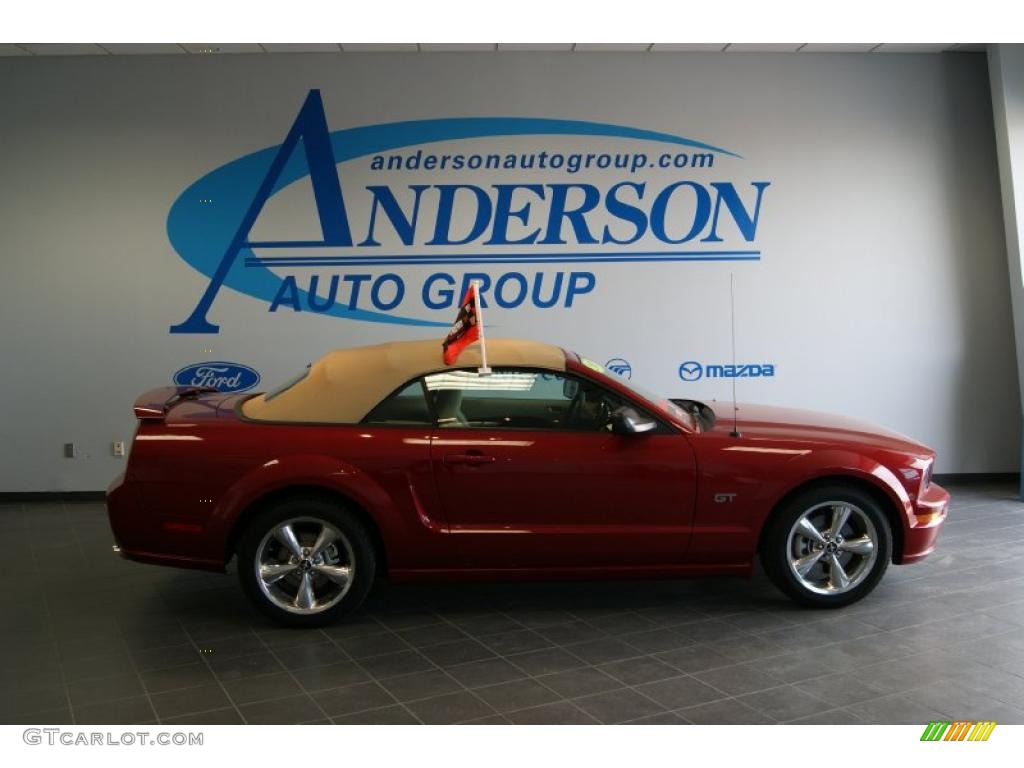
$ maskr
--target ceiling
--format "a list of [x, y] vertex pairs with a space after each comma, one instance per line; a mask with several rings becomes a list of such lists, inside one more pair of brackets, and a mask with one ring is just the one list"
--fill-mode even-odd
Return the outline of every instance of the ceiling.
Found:
[[0, 56], [163, 55], [265, 53], [452, 52], [550, 51], [573, 52], [615, 51], [620, 52], [710, 52], [741, 53], [901, 53], [982, 52], [987, 47], [983, 44], [947, 43], [728, 43], [423, 43], [207, 43], [203, 44], [177, 43], [0, 43]]

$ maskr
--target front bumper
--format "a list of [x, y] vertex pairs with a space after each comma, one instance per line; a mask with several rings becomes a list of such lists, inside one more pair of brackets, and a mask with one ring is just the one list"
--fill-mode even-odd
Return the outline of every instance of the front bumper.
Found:
[[916, 562], [924, 558], [934, 550], [939, 533], [948, 513], [950, 494], [940, 486], [933, 482], [923, 494], [914, 503], [908, 526], [905, 530], [902, 555], [897, 563], [904, 564]]

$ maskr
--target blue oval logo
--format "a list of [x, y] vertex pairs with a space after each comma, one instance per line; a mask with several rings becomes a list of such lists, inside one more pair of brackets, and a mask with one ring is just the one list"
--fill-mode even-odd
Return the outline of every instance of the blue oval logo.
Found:
[[255, 387], [261, 380], [259, 373], [251, 367], [241, 364], [222, 361], [206, 361], [185, 366], [174, 374], [173, 381], [177, 386], [198, 386], [215, 387], [218, 391], [227, 393], [242, 392]]

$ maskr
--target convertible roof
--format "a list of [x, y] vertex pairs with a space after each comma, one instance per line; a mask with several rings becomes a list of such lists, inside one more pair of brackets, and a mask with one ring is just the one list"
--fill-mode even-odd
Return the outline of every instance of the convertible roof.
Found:
[[[358, 423], [385, 397], [413, 378], [431, 372], [456, 368], [476, 368], [481, 364], [479, 343], [472, 344], [461, 353], [455, 365], [449, 366], [443, 363], [441, 340], [393, 342], [371, 346], [336, 350], [328, 353], [311, 367], [306, 377], [268, 401], [262, 394], [243, 402], [242, 411], [245, 417], [255, 420], [284, 422]], [[565, 370], [565, 352], [559, 347], [538, 342], [508, 339], [487, 339], [488, 364], [493, 367], [520, 366]]]

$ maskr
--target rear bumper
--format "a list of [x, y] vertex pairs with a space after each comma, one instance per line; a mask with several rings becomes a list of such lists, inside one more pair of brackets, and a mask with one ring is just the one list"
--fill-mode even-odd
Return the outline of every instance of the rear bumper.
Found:
[[897, 562], [903, 564], [916, 562], [924, 558], [934, 550], [939, 533], [948, 513], [950, 494], [940, 486], [933, 482], [928, 488], [915, 502], [905, 530], [902, 555]]

